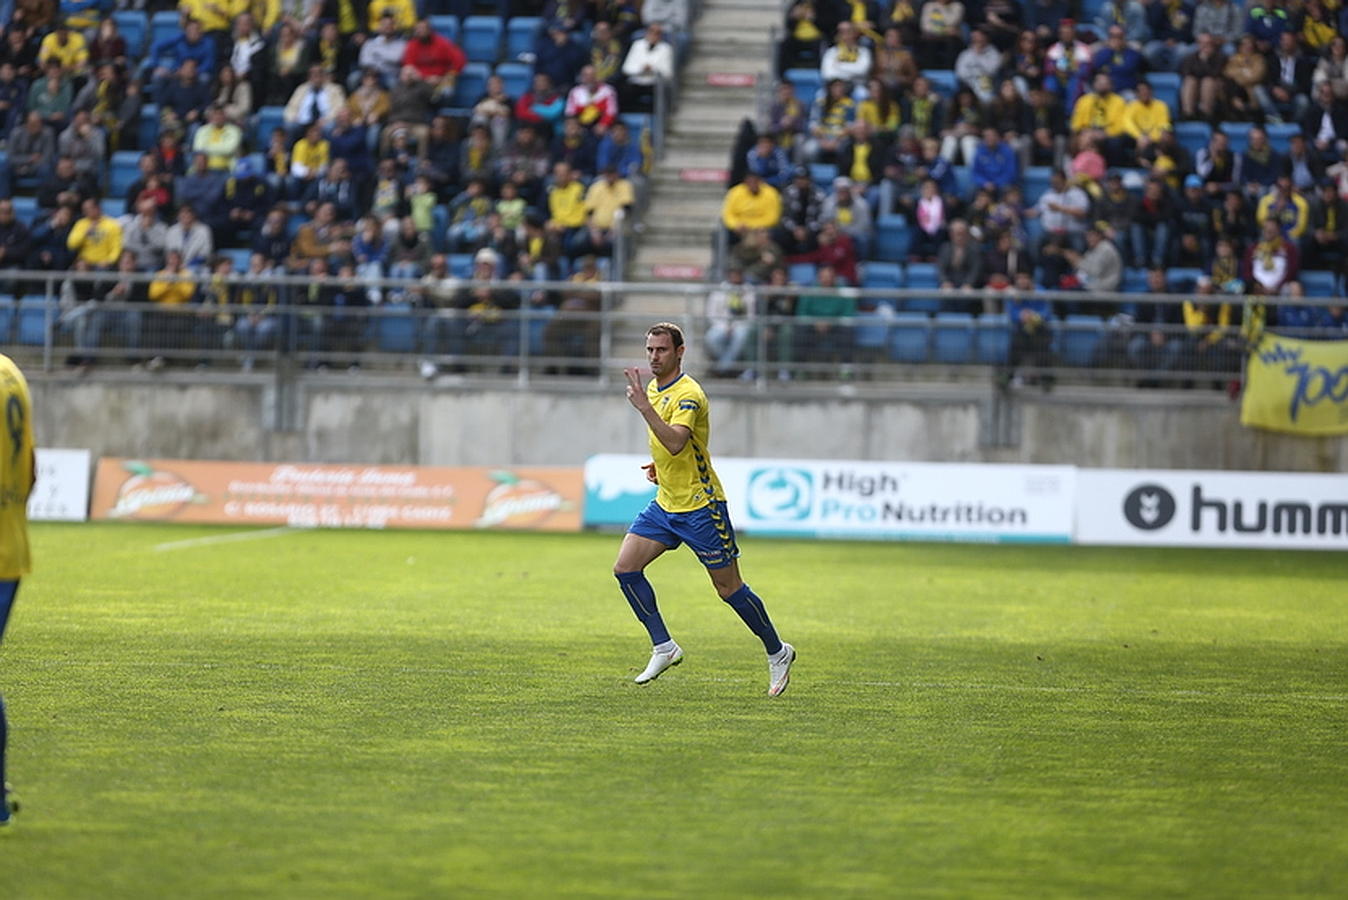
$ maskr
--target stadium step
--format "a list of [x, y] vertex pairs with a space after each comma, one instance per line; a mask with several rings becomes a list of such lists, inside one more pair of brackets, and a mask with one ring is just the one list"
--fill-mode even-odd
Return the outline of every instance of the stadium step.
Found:
[[[776, 0], [707, 0], [693, 29], [690, 59], [680, 75], [677, 105], [666, 130], [663, 155], [653, 172], [651, 199], [631, 268], [633, 279], [658, 281], [711, 279], [712, 247], [726, 187], [724, 173], [731, 167], [730, 155], [740, 124], [746, 118], [756, 118], [760, 86], [766, 87], [772, 59], [769, 35], [782, 16]], [[674, 305], [668, 311], [686, 314], [686, 301], [679, 297], [664, 297]]]

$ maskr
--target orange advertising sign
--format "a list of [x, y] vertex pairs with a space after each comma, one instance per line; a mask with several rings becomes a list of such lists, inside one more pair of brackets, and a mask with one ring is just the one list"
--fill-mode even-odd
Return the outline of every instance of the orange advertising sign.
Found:
[[92, 519], [195, 523], [279, 525], [342, 528], [488, 528], [509, 530], [580, 531], [583, 485], [581, 468], [510, 468], [390, 466], [286, 463], [260, 463], [102, 458], [97, 469], [90, 515]]

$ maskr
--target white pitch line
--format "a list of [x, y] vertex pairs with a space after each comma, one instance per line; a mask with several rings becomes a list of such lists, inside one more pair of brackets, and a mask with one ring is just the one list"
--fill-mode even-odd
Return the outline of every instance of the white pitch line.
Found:
[[264, 539], [289, 533], [295, 529], [288, 526], [283, 526], [278, 528], [223, 534], [158, 544], [153, 547], [154, 552], [164, 552], [203, 546]]

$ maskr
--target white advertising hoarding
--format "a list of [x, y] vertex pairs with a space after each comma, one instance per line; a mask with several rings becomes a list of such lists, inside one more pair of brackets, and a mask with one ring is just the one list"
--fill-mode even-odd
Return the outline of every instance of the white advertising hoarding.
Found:
[[1348, 475], [1158, 470], [1078, 469], [1077, 478], [1076, 542], [1083, 544], [1182, 546], [1283, 549], [1348, 549]]
[[89, 450], [37, 448], [36, 453], [37, 472], [35, 486], [27, 507], [28, 518], [32, 521], [56, 521], [85, 522], [88, 516], [91, 469], [91, 455]]
[[[1074, 467], [724, 458], [715, 461], [736, 528], [747, 533], [864, 539], [1069, 543], [1072, 535], [1075, 471]], [[586, 525], [626, 525], [655, 494], [640, 468], [649, 458], [633, 455], [599, 455], [586, 464]]]

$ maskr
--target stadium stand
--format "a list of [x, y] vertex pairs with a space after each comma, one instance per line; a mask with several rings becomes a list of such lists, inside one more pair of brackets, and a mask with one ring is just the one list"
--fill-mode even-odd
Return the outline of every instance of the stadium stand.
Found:
[[[1348, 16], [1306, 9], [1271, 18], [1262, 8], [1242, 12], [1240, 28], [1208, 43], [1214, 4], [1183, 5], [1181, 18], [1151, 16], [1148, 6], [1085, 0], [1052, 6], [1053, 20], [1040, 19], [1043, 7], [1014, 4], [880, 4], [865, 22], [840, 3], [789, 3], [774, 63], [785, 87], [755, 124], [787, 153], [786, 165], [806, 166], [815, 196], [795, 182], [782, 188], [783, 215], [773, 238], [796, 257], [811, 255], [820, 226], [831, 221], [850, 236], [859, 256], [860, 286], [932, 290], [932, 297], [898, 300], [899, 315], [885, 325], [892, 360], [1005, 365], [1013, 354], [1002, 298], [1023, 271], [1033, 290], [1151, 293], [1155, 287], [1203, 296], [1195, 303], [1104, 306], [1059, 301], [1046, 307], [1054, 357], [1063, 366], [1099, 366], [1110, 344], [1128, 344], [1127, 329], [1164, 328], [1185, 352], [1215, 334], [1235, 346], [1242, 309], [1253, 310], [1270, 325], [1314, 326], [1331, 335], [1345, 335], [1344, 312], [1278, 306], [1278, 295], [1333, 296], [1342, 284], [1348, 239], [1348, 74], [1335, 52]], [[944, 290], [957, 283], [942, 260], [950, 224], [966, 222], [977, 243], [979, 300]], [[779, 164], [756, 148], [732, 159], [732, 171], [754, 172], [770, 182]], [[1241, 80], [1246, 64], [1263, 74], [1253, 88]], [[880, 327], [871, 313], [862, 326], [870, 344]], [[1250, 57], [1237, 45], [1244, 34], [1255, 37]], [[864, 216], [840, 193], [865, 198]], [[1165, 269], [1160, 282], [1147, 275], [1154, 265]], [[804, 270], [791, 266], [790, 279], [800, 284]]]
[[[297, 21], [274, 8], [227, 23], [191, 21], [188, 9], [104, 3], [105, 21], [84, 33], [84, 50], [60, 42], [54, 5], [14, 13], [6, 24], [5, 58], [17, 76], [0, 87], [7, 114], [0, 157], [0, 196], [11, 198], [15, 224], [0, 223], [7, 245], [27, 248], [25, 258], [5, 257], [6, 266], [55, 272], [70, 268], [112, 272], [125, 250], [134, 272], [161, 272], [169, 248], [183, 248], [188, 272], [311, 275], [322, 290], [313, 300], [359, 306], [388, 301], [417, 316], [370, 317], [370, 349], [411, 354], [424, 344], [416, 329], [430, 305], [474, 302], [469, 295], [346, 289], [334, 279], [344, 274], [380, 278], [482, 277], [476, 261], [492, 259], [492, 278], [566, 279], [583, 270], [613, 276], [614, 209], [627, 208], [629, 225], [641, 212], [638, 184], [651, 165], [653, 112], [618, 105], [622, 61], [635, 35], [623, 6], [594, 10], [566, 22], [513, 13], [509, 5], [426, 4], [422, 21], [402, 13]], [[0, 337], [27, 345], [44, 343], [51, 297], [33, 295], [0, 304]], [[203, 279], [185, 298], [194, 303], [257, 299], [253, 288], [209, 286]], [[197, 328], [178, 336], [195, 351], [239, 345], [233, 331]], [[61, 288], [73, 300], [93, 299], [112, 282], [70, 278]], [[538, 291], [528, 302], [540, 328], [561, 296]], [[565, 159], [578, 176], [564, 192], [554, 182], [555, 164]], [[595, 160], [608, 150], [622, 171], [612, 187]], [[581, 68], [601, 66], [608, 81], [580, 90]], [[112, 236], [83, 204], [101, 199], [102, 218], [117, 221], [121, 232]], [[607, 127], [618, 115], [631, 129], [630, 141], [617, 146]], [[513, 309], [523, 301], [514, 292], [495, 292], [492, 301]], [[589, 271], [575, 261], [592, 253], [604, 257]], [[610, 38], [603, 47], [591, 46], [596, 26]], [[154, 201], [153, 215], [138, 216], [144, 200]], [[29, 112], [41, 118], [33, 130], [23, 124]], [[542, 72], [552, 79], [545, 89], [534, 79]]]

